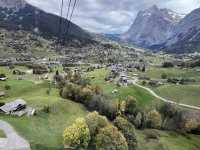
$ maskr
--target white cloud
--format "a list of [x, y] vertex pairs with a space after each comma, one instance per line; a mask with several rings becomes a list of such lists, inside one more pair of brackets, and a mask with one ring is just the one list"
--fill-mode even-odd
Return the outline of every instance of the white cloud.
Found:
[[[93, 32], [102, 33], [100, 32], [109, 33], [118, 33], [125, 32], [133, 22], [133, 21], [139, 10], [145, 9], [155, 4], [163, 8], [168, 8], [181, 13], [188, 13], [194, 9], [200, 7], [200, 0], [139, 0], [141, 1], [135, 0], [78, 0], [78, 5], [75, 12], [74, 11], [74, 16], [72, 21], [77, 24], [83, 28]], [[59, 14], [60, 8], [61, 0], [26, 0], [36, 6], [47, 11], [55, 14]], [[65, 9], [67, 6], [68, 0], [65, 0]], [[66, 17], [66, 8], [65, 10], [64, 15]]]

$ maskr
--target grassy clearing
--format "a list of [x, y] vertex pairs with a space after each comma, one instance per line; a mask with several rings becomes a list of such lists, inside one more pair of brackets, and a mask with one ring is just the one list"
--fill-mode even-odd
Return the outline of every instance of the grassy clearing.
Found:
[[145, 131], [137, 131], [137, 135], [139, 143], [139, 147], [138, 150], [198, 150], [200, 149], [200, 145], [198, 144], [200, 141], [200, 137], [199, 135], [195, 135], [189, 134], [186, 136], [181, 135], [177, 133], [173, 132], [162, 131], [156, 130], [156, 131], [160, 136], [159, 140], [155, 139], [146, 139]]
[[165, 86], [161, 86], [153, 90], [157, 93], [157, 94], [173, 101], [174, 101], [191, 105], [200, 106], [200, 85], [163, 85]]
[[[113, 83], [107, 82], [104, 80], [107, 75], [108, 75], [109, 71], [105, 69], [98, 69], [100, 70], [96, 70], [87, 74], [87, 76], [93, 76], [96, 78], [92, 80], [92, 84], [98, 85], [101, 86], [104, 92], [110, 99], [114, 101], [121, 100], [127, 100], [125, 99], [129, 96], [132, 96], [136, 98], [138, 101], [139, 106], [143, 108], [150, 108], [160, 104], [161, 102], [161, 101], [157, 99], [150, 94], [145, 90], [133, 85], [132, 86], [124, 87], [119, 87], [117, 86]], [[114, 94], [112, 94], [112, 91], [115, 89], [119, 90], [118, 91], [118, 93]]]

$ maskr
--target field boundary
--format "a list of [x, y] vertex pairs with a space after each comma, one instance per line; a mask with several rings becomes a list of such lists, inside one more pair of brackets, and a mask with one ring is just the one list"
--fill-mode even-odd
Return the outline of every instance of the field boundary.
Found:
[[200, 110], [200, 107], [186, 104], [180, 103], [175, 102], [162, 97], [157, 94], [151, 89], [138, 84], [138, 83], [135, 82], [134, 85], [146, 90], [147, 91], [155, 97], [163, 101], [164, 102], [177, 105], [187, 108], [198, 110]]

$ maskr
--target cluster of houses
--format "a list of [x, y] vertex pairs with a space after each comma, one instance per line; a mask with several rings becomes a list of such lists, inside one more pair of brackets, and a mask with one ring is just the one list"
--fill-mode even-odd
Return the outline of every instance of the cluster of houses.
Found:
[[114, 65], [110, 66], [110, 68], [111, 72], [110, 72], [109, 76], [106, 77], [105, 80], [110, 82], [114, 82], [117, 86], [125, 86], [125, 87], [129, 85], [131, 85], [135, 83], [135, 79], [134, 79], [131, 77], [127, 75], [127, 67], [126, 69], [123, 65], [119, 64], [118, 65]]

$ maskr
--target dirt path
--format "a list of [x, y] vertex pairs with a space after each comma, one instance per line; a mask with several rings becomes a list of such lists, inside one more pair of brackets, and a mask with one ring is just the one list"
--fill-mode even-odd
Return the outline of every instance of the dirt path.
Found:
[[18, 134], [11, 125], [4, 121], [0, 120], [0, 129], [3, 130], [6, 136], [6, 138], [0, 138], [0, 150], [31, 150], [29, 142], [20, 136]]
[[181, 106], [187, 108], [198, 110], [200, 110], [200, 107], [195, 106], [191, 105], [183, 104], [184, 103], [179, 103], [169, 100], [158, 95], [152, 90], [151, 89], [140, 85], [135, 82], [134, 85], [135, 85], [146, 90], [155, 97], [167, 103], [169, 103]]

